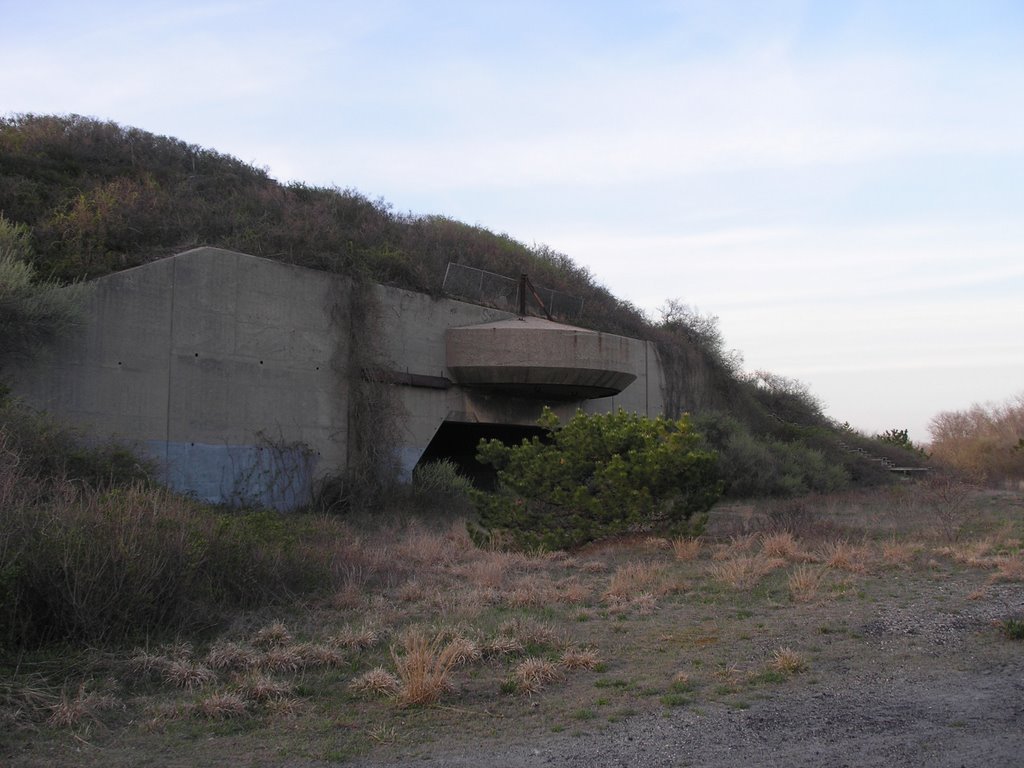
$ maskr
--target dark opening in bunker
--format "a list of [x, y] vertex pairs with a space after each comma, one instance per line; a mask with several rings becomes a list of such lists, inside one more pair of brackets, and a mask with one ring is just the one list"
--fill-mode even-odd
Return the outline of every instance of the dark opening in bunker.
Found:
[[476, 487], [487, 490], [493, 490], [497, 481], [496, 471], [493, 467], [479, 463], [476, 459], [477, 446], [481, 439], [497, 439], [508, 445], [517, 444], [534, 436], [543, 437], [547, 432], [539, 427], [502, 424], [490, 424], [444, 421], [423, 453], [416, 466], [444, 459], [451, 461], [458, 467], [459, 472], [471, 480]]

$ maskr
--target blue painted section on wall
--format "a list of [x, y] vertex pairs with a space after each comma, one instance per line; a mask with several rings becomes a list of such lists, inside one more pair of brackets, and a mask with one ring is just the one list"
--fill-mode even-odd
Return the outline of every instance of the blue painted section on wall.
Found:
[[398, 481], [404, 483], [411, 483], [413, 470], [423, 454], [424, 449], [414, 446], [401, 446], [398, 450], [398, 468], [399, 472]]
[[151, 441], [146, 445], [148, 452], [164, 466], [164, 482], [173, 490], [210, 503], [267, 508], [288, 511], [307, 505], [312, 499], [316, 455], [304, 445], [220, 445]]

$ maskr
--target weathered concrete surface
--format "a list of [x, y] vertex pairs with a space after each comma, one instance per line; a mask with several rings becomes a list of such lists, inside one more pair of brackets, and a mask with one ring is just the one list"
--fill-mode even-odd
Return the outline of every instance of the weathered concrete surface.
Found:
[[293, 506], [308, 497], [315, 472], [346, 465], [348, 390], [342, 384], [349, 332], [332, 320], [331, 304], [349, 301], [347, 280], [219, 249], [202, 248], [97, 280], [86, 310], [87, 326], [39, 365], [21, 372], [15, 388], [33, 403], [99, 436], [113, 436], [138, 443], [163, 465], [169, 486], [211, 501], [251, 501], [280, 507]]
[[[372, 291], [383, 333], [373, 341], [383, 366], [409, 376], [410, 383], [398, 386], [396, 394], [404, 415], [399, 460], [403, 477], [410, 477], [413, 468], [442, 424], [447, 421], [484, 424], [535, 425], [545, 404], [551, 406], [562, 419], [570, 418], [578, 409], [595, 413], [621, 408], [651, 416], [661, 415], [664, 409], [662, 369], [653, 343], [626, 338], [631, 350], [624, 372], [634, 377], [632, 383], [615, 396], [584, 400], [554, 400], [544, 397], [531, 397], [458, 385], [457, 374], [448, 367], [448, 339], [450, 330], [505, 321], [518, 321], [515, 314], [448, 299], [437, 299], [424, 294], [376, 285]], [[449, 386], [439, 389], [413, 384], [414, 376], [449, 381]], [[605, 338], [624, 339], [604, 334]]]
[[509, 320], [449, 328], [446, 334], [446, 363], [451, 374], [460, 384], [527, 397], [560, 400], [580, 400], [606, 397], [618, 394], [636, 380], [635, 361], [644, 351], [642, 341], [565, 325], [534, 317], [522, 317]]
[[[214, 502], [254, 502], [286, 509], [306, 502], [318, 477], [345, 473], [349, 458], [350, 384], [369, 360], [385, 375], [402, 416], [398, 451], [402, 474], [407, 478], [443, 422], [534, 426], [545, 403], [566, 419], [579, 408], [592, 413], [621, 408], [654, 416], [664, 410], [662, 370], [653, 344], [600, 333], [586, 338], [620, 346], [613, 370], [624, 388], [613, 397], [584, 400], [551, 400], [542, 392], [501, 392], [462, 386], [448, 364], [446, 338], [449, 330], [514, 319], [509, 313], [389, 287], [371, 286], [363, 300], [355, 302], [352, 282], [337, 276], [214, 248], [198, 248], [161, 261], [98, 279], [86, 308], [87, 326], [43, 361], [17, 374], [14, 390], [33, 403], [99, 436], [135, 441], [161, 463], [170, 486]], [[543, 334], [524, 344], [536, 346], [540, 359], [572, 363], [572, 349], [562, 347], [544, 352]], [[359, 354], [353, 355], [353, 330], [358, 331]], [[579, 365], [594, 365], [591, 358], [579, 354]]]

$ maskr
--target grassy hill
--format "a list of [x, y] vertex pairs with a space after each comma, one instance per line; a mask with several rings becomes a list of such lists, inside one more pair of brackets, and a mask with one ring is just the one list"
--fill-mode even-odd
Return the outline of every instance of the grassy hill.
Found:
[[649, 320], [638, 308], [618, 298], [567, 255], [442, 216], [397, 213], [384, 199], [371, 200], [356, 190], [278, 183], [263, 170], [218, 152], [138, 129], [80, 116], [18, 115], [0, 119], [0, 212], [8, 224], [29, 227], [35, 273], [66, 281], [92, 277], [143, 264], [197, 245], [211, 245], [437, 295], [449, 260], [507, 275], [527, 272], [536, 283], [583, 298], [584, 309], [578, 325], [656, 341], [667, 371], [666, 402], [671, 415], [692, 411], [715, 448], [730, 460], [733, 490], [745, 494], [787, 494], [809, 490], [832, 490], [850, 483], [885, 478], [873, 464], [845, 449], [852, 443], [868, 444], [874, 453], [889, 453], [905, 463], [905, 452], [839, 429], [824, 416], [820, 403], [800, 384], [771, 374], [744, 375], [735, 356], [727, 352], [714, 320], [676, 304], [659, 322]]

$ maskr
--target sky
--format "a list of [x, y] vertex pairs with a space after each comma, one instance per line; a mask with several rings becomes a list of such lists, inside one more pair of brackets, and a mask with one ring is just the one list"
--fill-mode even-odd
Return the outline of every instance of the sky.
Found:
[[928, 441], [927, 422], [937, 414], [1024, 393], [1024, 4], [1020, 0], [780, 1], [376, 0], [372, 2], [281, 0], [144, 2], [0, 0], [0, 113], [82, 114], [182, 139], [265, 168], [279, 181], [351, 188], [412, 214], [441, 214], [567, 254], [617, 295], [656, 317], [669, 298], [718, 318], [727, 346], [742, 353], [745, 367], [801, 380], [825, 404], [827, 414], [871, 434], [905, 427], [916, 442]]

